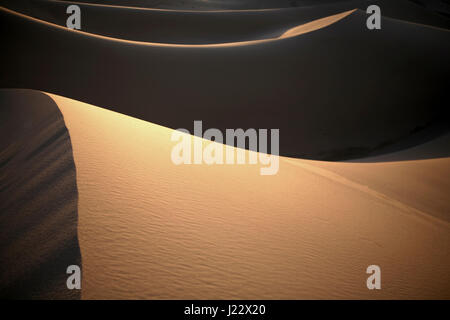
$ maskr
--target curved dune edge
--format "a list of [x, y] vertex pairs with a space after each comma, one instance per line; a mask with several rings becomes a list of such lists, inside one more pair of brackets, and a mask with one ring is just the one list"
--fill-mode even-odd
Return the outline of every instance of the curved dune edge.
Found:
[[[319, 19], [313, 21], [308, 23], [297, 26], [288, 30], [276, 39], [284, 39], [299, 36], [299, 35], [315, 31], [326, 27], [330, 25], [335, 23], [351, 14], [358, 9], [354, 9], [349, 11], [348, 11], [334, 15]], [[269, 39], [265, 41], [271, 41]]]
[[118, 42], [137, 45], [164, 47], [204, 48], [223, 47], [228, 47], [252, 45], [269, 42], [290, 38], [321, 29], [331, 25], [343, 19], [357, 10], [355, 9], [334, 15], [312, 21], [290, 29], [285, 32], [279, 37], [274, 38], [244, 41], [208, 44], [176, 44], [164, 43], [148, 42], [129, 40], [105, 36], [86, 32], [79, 30], [74, 30], [49, 22], [32, 17], [1, 6], [0, 9], [10, 14], [18, 16], [22, 18], [70, 32], [75, 32], [87, 36], [105, 40]]
[[[430, 96], [436, 101], [445, 100], [444, 93], [449, 48], [445, 45], [446, 33], [385, 21], [383, 33], [372, 33], [376, 39], [367, 36], [364, 26], [367, 15], [359, 10], [345, 20], [327, 29], [289, 40], [256, 46], [215, 49], [177, 49], [129, 45], [108, 41], [102, 41], [35, 23], [1, 11], [2, 20], [17, 32], [7, 34], [5, 40], [9, 49], [3, 51], [4, 71], [3, 86], [40, 89], [97, 105], [110, 107], [117, 111], [173, 128], [190, 127], [193, 119], [213, 120], [212, 126], [219, 128], [245, 127], [282, 128], [285, 133], [281, 148], [281, 154], [296, 157], [334, 160], [354, 158], [368, 153], [381, 145], [397, 141], [438, 114], [440, 106], [428, 105]], [[231, 108], [242, 111], [242, 117], [237, 118], [229, 112]], [[216, 111], [205, 115], [202, 110], [208, 106]], [[410, 68], [409, 61], [415, 61], [421, 68]], [[383, 105], [367, 96], [376, 96], [383, 100]], [[123, 89], [124, 79], [133, 93]], [[342, 108], [347, 109], [348, 118], [341, 113]], [[280, 112], [272, 112], [273, 106], [278, 106]], [[149, 83], [154, 83], [154, 90], [149, 90]], [[384, 130], [379, 130], [380, 123], [385, 123]], [[325, 67], [327, 76], [320, 76]], [[392, 78], [393, 67], [398, 75]], [[65, 68], [70, 59], [71, 68]], [[420, 34], [419, 41], [413, 37]], [[391, 88], [396, 88], [394, 96]], [[378, 52], [375, 47], [384, 49]]]
[[68, 266], [82, 264], [77, 234], [78, 200], [76, 173], [69, 134], [59, 109], [53, 100], [42, 92], [24, 89], [0, 89], [0, 254], [0, 299], [80, 299], [81, 295], [80, 290], [68, 290], [66, 283]]
[[[174, 142], [169, 141], [173, 130], [53, 94], [48, 94], [59, 106], [71, 136], [76, 166], [79, 197], [79, 238], [83, 259], [83, 298], [219, 299], [380, 298], [450, 298], [448, 259], [450, 235], [447, 225], [434, 223], [403, 213], [409, 208], [399, 208], [388, 201], [311, 171], [304, 164], [315, 166], [320, 162], [281, 158], [279, 174], [272, 176], [260, 176], [257, 165], [230, 166], [185, 165], [175, 166], [170, 159], [170, 152]], [[382, 290], [367, 290], [365, 269], [373, 263], [382, 267]], [[357, 164], [360, 168], [364, 166], [370, 171], [371, 164]], [[418, 265], [414, 261], [427, 261]]]
[[288, 30], [281, 35], [278, 39], [284, 39], [294, 37], [320, 29], [324, 28], [342, 19], [356, 11], [357, 9], [352, 10], [348, 11], [334, 15], [319, 19], [312, 21], [308, 23], [297, 26]]

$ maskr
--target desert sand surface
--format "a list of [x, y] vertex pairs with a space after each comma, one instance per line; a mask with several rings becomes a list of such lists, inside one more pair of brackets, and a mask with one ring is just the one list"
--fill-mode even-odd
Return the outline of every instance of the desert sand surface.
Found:
[[364, 158], [356, 161], [368, 164], [367, 166], [354, 165], [355, 162], [313, 162], [317, 165], [346, 177], [371, 189], [387, 193], [398, 201], [409, 204], [413, 207], [448, 222], [450, 218], [449, 214], [450, 210], [449, 194], [450, 186], [450, 165], [449, 161], [450, 143], [450, 134], [446, 133], [431, 141], [404, 150], [373, 157]]
[[[0, 0], [0, 26], [2, 33], [0, 94], [0, 298], [46, 299], [450, 299], [450, 160], [449, 89], [450, 59], [450, 22], [446, 5], [440, 0], [425, 6], [406, 0], [292, 0], [214, 0], [118, 1]], [[274, 175], [260, 176], [261, 165], [175, 165], [171, 159], [174, 128], [193, 130], [194, 120], [202, 120], [204, 129], [280, 129], [279, 171]], [[81, 30], [66, 29], [66, 6], [77, 3], [81, 9]], [[79, 265], [82, 270], [82, 290], [67, 290], [67, 265]], [[367, 30], [367, 5], [378, 4], [382, 9], [381, 30]], [[367, 266], [380, 265], [382, 273], [382, 290], [367, 290]], [[205, 146], [215, 142], [190, 137]], [[259, 150], [245, 150], [248, 157]]]
[[[79, 238], [83, 261], [83, 283], [82, 298], [222, 299], [381, 298], [449, 298], [449, 223], [416, 206], [413, 198], [399, 199], [393, 188], [372, 189], [359, 180], [377, 168], [375, 163], [358, 163], [342, 173], [336, 173], [341, 167], [347, 169], [346, 164], [281, 158], [279, 173], [273, 176], [259, 176], [259, 165], [175, 165], [170, 161], [172, 129], [167, 128], [50, 93], [61, 111], [70, 134], [76, 166], [79, 197]], [[420, 177], [424, 169], [428, 175], [449, 175], [441, 168], [420, 160], [411, 162], [417, 170], [411, 170], [407, 161], [395, 162], [401, 176], [401, 170], [410, 170], [408, 180]], [[376, 292], [367, 290], [365, 268], [372, 264], [379, 264], [383, 271], [383, 289]], [[421, 188], [422, 197], [432, 197], [436, 199], [450, 191], [448, 181], [442, 179]], [[397, 179], [391, 175], [384, 175], [386, 185]], [[449, 158], [441, 160], [445, 171], [449, 169]], [[448, 215], [448, 206], [444, 206], [439, 213]]]
[[62, 116], [54, 101], [44, 94], [36, 91], [24, 90], [0, 89], [0, 259], [0, 299], [80, 299], [80, 291], [66, 289], [66, 270], [69, 265], [81, 265], [80, 249], [78, 245], [77, 216], [77, 200], [78, 196], [75, 169], [69, 135]]
[[426, 126], [437, 118], [447, 117], [445, 91], [448, 86], [450, 48], [449, 31], [389, 18], [382, 19], [383, 29], [373, 33], [366, 29], [366, 13], [358, 10], [327, 26], [296, 36], [235, 46], [196, 46], [154, 43], [139, 43], [65, 29], [54, 24], [25, 16], [6, 9], [0, 9], [1, 20], [11, 31], [4, 37], [5, 49], [0, 53], [2, 60], [8, 61], [0, 78], [0, 86], [28, 88], [50, 92], [106, 108], [174, 129], [183, 128], [192, 129], [193, 120], [202, 119], [205, 125], [223, 130], [227, 128], [280, 128], [283, 136], [280, 140], [281, 155], [305, 158], [332, 160], [361, 157], [382, 146], [403, 139], [419, 128]]

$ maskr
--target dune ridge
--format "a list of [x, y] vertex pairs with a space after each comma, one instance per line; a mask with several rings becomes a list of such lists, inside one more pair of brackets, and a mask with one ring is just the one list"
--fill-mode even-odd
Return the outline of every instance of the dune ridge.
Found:
[[[2, 23], [9, 25], [11, 31], [4, 39], [7, 49], [0, 53], [3, 61], [9, 61], [3, 67], [5, 71], [0, 77], [0, 86], [39, 89], [101, 106], [171, 128], [191, 128], [194, 120], [202, 119], [205, 127], [224, 128], [280, 128], [284, 138], [279, 139], [281, 155], [305, 158], [334, 160], [360, 157], [381, 146], [398, 141], [434, 119], [448, 117], [442, 103], [448, 82], [449, 32], [385, 19], [381, 32], [371, 33], [365, 28], [365, 14], [357, 11], [327, 27], [298, 36], [246, 46], [193, 48], [179, 47], [141, 46], [89, 37], [82, 34], [29, 19], [1, 10]], [[132, 91], [122, 90], [125, 79]], [[41, 35], [38, 42], [32, 35]], [[396, 94], [392, 95], [392, 88], [396, 88]], [[384, 130], [379, 130], [382, 123]]]
[[[78, 176], [79, 196], [79, 236], [83, 259], [83, 299], [98, 298], [207, 299], [267, 299], [338, 298], [342, 299], [445, 298], [450, 296], [448, 289], [448, 256], [450, 235], [448, 224], [431, 217], [427, 219], [418, 218], [411, 202], [392, 202], [396, 197], [388, 189], [381, 190], [386, 198], [317, 173], [334, 169], [325, 162], [281, 158], [279, 174], [272, 176], [259, 176], [257, 166], [175, 165], [170, 161], [170, 129], [50, 93], [63, 114], [71, 136]], [[383, 274], [383, 291], [369, 291], [365, 286], [365, 268], [371, 264], [380, 264]], [[365, 172], [371, 172], [374, 164], [352, 164]], [[432, 196], [445, 186], [436, 183], [427, 193]], [[425, 161], [415, 161], [419, 169]]]
[[[358, 5], [358, 9], [365, 9], [368, 5], [373, 4], [378, 5], [384, 8], [387, 16], [397, 18], [402, 16], [404, 21], [409, 19], [418, 20], [422, 20], [437, 22], [449, 26], [448, 14], [449, 12], [448, 4], [442, 3], [446, 0], [443, 0], [439, 5], [439, 0], [432, 3], [421, 3], [416, 1], [406, 0], [398, 0], [394, 1], [384, 0], [330, 0], [326, 1], [302, 0], [280, 0], [264, 1], [260, 0], [250, 1], [216, 1], [212, 2], [199, 0], [188, 1], [168, 0], [160, 2], [125, 1], [109, 0], [107, 5], [118, 7], [132, 7], [144, 10], [150, 10], [163, 12], [167, 11], [204, 12], [238, 12], [253, 11], [268, 12], [276, 10], [288, 10], [303, 9], [314, 6], [338, 6], [342, 7]], [[105, 5], [103, 0], [100, 4], [98, 0], [81, 0], [78, 4], [101, 5]], [[72, 3], [72, 1], [67, 1], [49, 0], [53, 2]], [[398, 10], [400, 5], [405, 10]], [[422, 10], [424, 6], [427, 10]]]
[[[303, 6], [298, 8], [265, 10], [261, 12], [252, 10], [223, 12], [211, 11], [203, 12], [181, 11], [171, 10], [167, 11], [155, 10], [148, 8], [127, 8], [114, 6], [57, 1], [38, 0], [26, 1], [10, 1], [2, 0], [3, 6], [29, 16], [65, 27], [67, 16], [64, 11], [69, 4], [75, 4], [80, 5], [83, 15], [82, 30], [89, 33], [127, 40], [157, 43], [188, 44], [207, 44], [258, 40], [278, 37], [287, 30], [299, 25], [357, 8], [365, 12], [368, 1], [352, 1], [321, 3], [311, 6]], [[403, 1], [380, 1], [370, 4], [379, 4], [383, 9], [383, 16], [389, 17], [406, 21], [439, 27], [448, 29], [450, 25], [449, 20], [429, 13], [423, 10], [415, 4]]]
[[[55, 0], [0, 1], [0, 28], [5, 31], [1, 52], [0, 101], [0, 298], [64, 299], [450, 299], [450, 201], [450, 115], [446, 93], [450, 82], [450, 20], [405, 0], [330, 0], [319, 3], [308, 0], [216, 0], [212, 1], [152, 0], [65, 1]], [[175, 165], [170, 158], [175, 142], [170, 138], [177, 127], [192, 130], [194, 120], [202, 120], [204, 128], [280, 129], [279, 169], [273, 176], [261, 176], [263, 164], [219, 165]], [[77, 3], [82, 9], [82, 32], [65, 28], [66, 6]], [[66, 289], [66, 266], [76, 264], [82, 268], [82, 291]], [[366, 8], [371, 3], [382, 7], [382, 30], [366, 29]], [[382, 290], [366, 290], [366, 267], [375, 264], [382, 268]], [[200, 142], [203, 147], [215, 143], [190, 135], [191, 143]], [[247, 159], [259, 150], [244, 150]]]
[[[316, 20], [300, 25], [285, 31], [281, 35], [277, 37], [265, 39], [223, 43], [203, 44], [181, 44], [161, 43], [137, 41], [109, 37], [98, 34], [94, 34], [82, 31], [83, 30], [70, 30], [71, 32], [75, 32], [87, 36], [110, 41], [143, 46], [155, 46], [175, 48], [179, 47], [190, 48], [217, 47], [227, 47], [251, 45], [295, 37], [306, 33], [315, 31], [328, 26], [344, 18], [354, 12], [356, 9], [352, 10]], [[20, 16], [21, 18], [28, 19], [41, 24], [46, 24], [51, 27], [58, 28], [67, 32], [70, 29], [56, 24], [35, 18], [26, 15], [4, 7], [0, 7], [0, 9], [12, 14]]]

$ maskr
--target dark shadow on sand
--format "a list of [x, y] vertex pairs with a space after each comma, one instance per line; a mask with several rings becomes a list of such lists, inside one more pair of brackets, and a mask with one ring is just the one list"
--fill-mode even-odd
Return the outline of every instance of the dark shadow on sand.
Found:
[[7, 299], [78, 299], [82, 296], [80, 290], [68, 290], [66, 283], [68, 276], [65, 271], [69, 265], [77, 265], [81, 267], [81, 255], [77, 235], [77, 225], [78, 217], [77, 206], [78, 196], [76, 180], [76, 173], [69, 133], [65, 126], [63, 117], [54, 101], [43, 93], [31, 90], [13, 89], [0, 89], [0, 96], [0, 298]]

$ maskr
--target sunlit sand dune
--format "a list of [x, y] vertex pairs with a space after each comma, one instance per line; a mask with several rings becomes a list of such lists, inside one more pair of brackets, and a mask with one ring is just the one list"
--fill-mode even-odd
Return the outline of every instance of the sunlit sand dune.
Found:
[[[30, 299], [450, 299], [450, 138], [448, 89], [450, 85], [450, 8], [446, 0], [422, 1], [394, 0], [119, 0], [0, 0], [0, 28], [2, 33], [0, 88], [0, 298]], [[280, 156], [273, 156], [270, 164], [174, 164], [174, 134], [189, 139], [188, 146], [212, 146], [258, 158], [268, 155], [208, 141], [173, 129], [184, 128], [192, 132], [196, 119], [207, 129], [279, 129]], [[366, 269], [373, 264], [381, 267], [381, 290], [368, 290]], [[74, 4], [81, 8], [81, 31], [67, 28], [67, 6]], [[82, 273], [81, 290], [68, 288], [68, 266], [80, 266]], [[367, 6], [378, 5], [381, 11], [381, 29], [369, 30]], [[274, 175], [260, 175], [275, 163]]]
[[[415, 147], [385, 155], [363, 159], [364, 165], [356, 164], [352, 162], [345, 163], [327, 162], [313, 162], [318, 166], [325, 168], [355, 181], [372, 189], [382, 192], [386, 192], [394, 198], [413, 207], [446, 221], [450, 221], [450, 203], [448, 198], [450, 190], [450, 164], [449, 160], [450, 134], [447, 133], [431, 141]], [[413, 161], [410, 159], [423, 159]]]
[[[59, 106], [70, 134], [77, 172], [79, 220], [78, 234], [83, 260], [83, 281], [82, 298], [135, 298], [208, 299], [237, 298], [241, 299], [358, 298], [449, 298], [449, 224], [409, 201], [399, 198], [391, 188], [365, 186], [364, 175], [374, 169], [374, 164], [355, 164], [345, 172], [335, 171], [346, 165], [281, 158], [279, 173], [272, 176], [259, 176], [259, 165], [174, 165], [170, 157], [172, 146], [171, 135], [173, 130], [53, 94], [48, 94]], [[382, 290], [366, 290], [366, 268], [373, 264], [380, 265], [382, 272]], [[437, 180], [435, 184], [420, 189], [425, 197], [439, 197], [443, 188], [448, 195], [449, 187], [446, 181]], [[426, 161], [411, 161], [418, 173], [424, 168], [431, 177], [443, 172], [439, 166], [428, 166]], [[406, 162], [398, 162], [398, 170], [409, 170]], [[442, 159], [444, 165], [448, 168], [449, 159]], [[389, 185], [395, 178], [386, 176]]]

